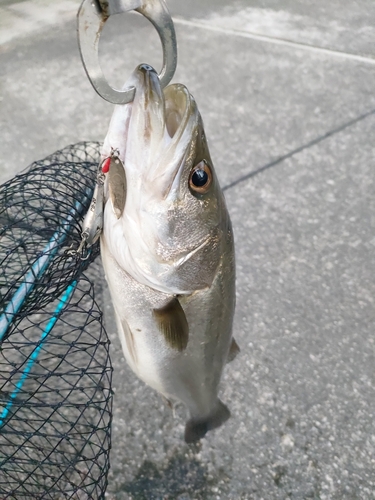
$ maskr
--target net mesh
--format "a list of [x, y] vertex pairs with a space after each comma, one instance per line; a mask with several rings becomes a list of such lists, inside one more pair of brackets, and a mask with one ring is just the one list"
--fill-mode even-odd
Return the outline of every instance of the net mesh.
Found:
[[100, 293], [99, 264], [94, 262], [99, 252], [96, 244], [85, 261], [67, 255], [67, 248], [79, 246], [83, 217], [89, 206], [95, 183], [100, 143], [78, 143], [32, 164], [26, 171], [0, 187], [0, 467], [0, 499], [72, 499], [83, 500], [104, 498], [109, 466], [110, 432], [112, 399], [111, 384], [112, 369], [109, 356], [109, 341], [102, 322], [102, 313], [95, 299]]

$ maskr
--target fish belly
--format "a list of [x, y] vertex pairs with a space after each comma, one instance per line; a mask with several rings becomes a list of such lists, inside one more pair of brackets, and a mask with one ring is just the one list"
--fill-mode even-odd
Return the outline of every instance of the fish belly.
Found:
[[234, 307], [234, 268], [225, 264], [229, 261], [224, 256], [210, 288], [197, 291], [189, 295], [177, 297], [185, 313], [189, 328], [189, 338], [187, 348], [181, 352], [169, 346], [158, 327], [152, 311], [164, 306], [172, 296], [152, 289], [136, 281], [121, 268], [111, 254], [103, 236], [101, 242], [101, 251], [103, 264], [115, 311], [117, 325], [125, 358], [138, 377], [169, 400], [181, 401], [186, 405], [193, 419], [204, 419], [213, 413], [218, 404], [218, 388], [222, 371], [227, 360], [231, 339], [231, 332]]

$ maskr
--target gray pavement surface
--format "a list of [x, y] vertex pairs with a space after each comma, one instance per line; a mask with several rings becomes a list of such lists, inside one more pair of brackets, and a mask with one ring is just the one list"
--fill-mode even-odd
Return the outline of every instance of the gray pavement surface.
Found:
[[[183, 444], [184, 408], [178, 408], [175, 417], [152, 390], [135, 378], [123, 359], [107, 293], [102, 299], [109, 334], [113, 342], [115, 404], [114, 409], [112, 465], [107, 496], [108, 500], [291, 499], [375, 499], [375, 339], [374, 332], [375, 192], [374, 188], [375, 66], [375, 4], [369, 0], [353, 1], [227, 1], [169, 0], [169, 7], [176, 20], [179, 49], [179, 66], [174, 80], [186, 84], [197, 100], [205, 125], [214, 163], [225, 192], [234, 227], [237, 256], [237, 307], [233, 332], [243, 351], [224, 373], [221, 396], [233, 412], [231, 420], [194, 447]], [[82, 68], [76, 43], [75, 18], [78, 1], [4, 1], [0, 2], [0, 181], [4, 181], [33, 161], [72, 142], [103, 139], [113, 107], [94, 94]], [[103, 33], [101, 62], [112, 83], [120, 85], [140, 61], [160, 67], [160, 50], [157, 36], [146, 21], [135, 16], [117, 16]]]

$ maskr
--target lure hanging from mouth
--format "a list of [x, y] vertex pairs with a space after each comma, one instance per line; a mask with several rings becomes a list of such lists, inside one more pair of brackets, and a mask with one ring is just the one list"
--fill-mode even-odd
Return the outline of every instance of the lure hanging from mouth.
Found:
[[101, 254], [115, 312], [117, 325], [125, 357], [130, 366], [137, 375], [171, 402], [180, 401], [185, 404], [190, 414], [185, 431], [185, 441], [192, 442], [199, 440], [206, 432], [219, 426], [230, 417], [229, 409], [218, 399], [219, 384], [224, 365], [235, 356], [239, 349], [232, 336], [232, 325], [235, 303], [235, 266], [232, 228], [222, 192], [215, 173], [206, 140], [202, 120], [194, 100], [184, 85], [170, 85], [163, 92], [156, 72], [149, 65], [140, 65], [125, 86], [133, 85], [136, 89], [134, 102], [115, 108], [102, 151], [103, 160], [110, 157], [113, 150], [118, 152], [119, 163], [111, 162], [104, 186], [105, 194], [104, 223], [101, 238]]

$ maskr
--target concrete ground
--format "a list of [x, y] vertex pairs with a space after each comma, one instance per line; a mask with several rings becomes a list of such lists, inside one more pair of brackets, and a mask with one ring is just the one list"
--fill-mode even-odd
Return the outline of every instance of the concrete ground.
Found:
[[[375, 499], [375, 338], [374, 333], [375, 191], [374, 187], [375, 67], [375, 3], [369, 0], [326, 1], [258, 0], [223, 1], [169, 0], [168, 4], [176, 22], [180, 59], [174, 80], [186, 84], [195, 97], [203, 117], [214, 163], [225, 192], [235, 231], [237, 255], [237, 307], [233, 332], [243, 352], [226, 370], [222, 382], [221, 397], [231, 409], [232, 420], [194, 447], [183, 444], [184, 408], [174, 418], [156, 394], [133, 376], [123, 360], [107, 296], [103, 297], [108, 331], [113, 341], [114, 386], [115, 390], [112, 463], [107, 500], [290, 499]], [[103, 139], [113, 107], [95, 95], [82, 69], [75, 36], [76, 0], [0, 1], [0, 178], [2, 182], [30, 163], [72, 142]], [[156, 35], [146, 20], [130, 15], [111, 18], [102, 38], [102, 64], [112, 83], [119, 86], [138, 63], [147, 62], [160, 68], [161, 52]]]

